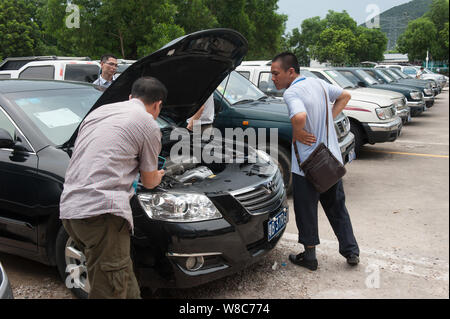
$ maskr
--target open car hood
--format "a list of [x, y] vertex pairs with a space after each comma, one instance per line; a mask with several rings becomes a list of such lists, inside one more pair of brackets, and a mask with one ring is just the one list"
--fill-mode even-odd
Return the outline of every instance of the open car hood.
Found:
[[[128, 100], [133, 83], [142, 76], [152, 76], [161, 81], [168, 88], [168, 97], [164, 104], [161, 113], [177, 123], [183, 122], [194, 114], [205, 102], [227, 75], [241, 63], [248, 50], [248, 41], [239, 33], [230, 29], [211, 29], [197, 32], [175, 39], [157, 51], [137, 61], [124, 71], [104, 92], [92, 107], [88, 114], [102, 105]], [[78, 128], [65, 144], [67, 146], [73, 145], [78, 133]]]

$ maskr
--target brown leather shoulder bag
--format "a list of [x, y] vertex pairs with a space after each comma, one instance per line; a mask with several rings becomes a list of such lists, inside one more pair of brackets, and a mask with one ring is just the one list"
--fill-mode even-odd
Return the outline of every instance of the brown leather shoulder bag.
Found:
[[[345, 174], [346, 170], [340, 161], [336, 158], [325, 144], [322, 141], [317, 147], [303, 163], [301, 163], [296, 141], [293, 143], [295, 152], [299, 167], [304, 171], [305, 176], [313, 185], [319, 193], [324, 193], [337, 183]], [[327, 143], [329, 146], [328, 103], [328, 98], [325, 90], [322, 85], [325, 94], [326, 106], [326, 116], [327, 138]]]

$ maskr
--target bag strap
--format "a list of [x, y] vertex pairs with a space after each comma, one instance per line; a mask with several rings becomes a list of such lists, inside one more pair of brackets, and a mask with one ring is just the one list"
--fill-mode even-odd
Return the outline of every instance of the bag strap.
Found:
[[[327, 137], [327, 148], [329, 144], [329, 119], [328, 112], [329, 114], [328, 105], [328, 99], [325, 88], [323, 86], [321, 82], [320, 84], [324, 92], [326, 105], [326, 119]], [[297, 160], [299, 168], [300, 168], [301, 163], [297, 145], [296, 141], [293, 141], [295, 155], [296, 155]]]

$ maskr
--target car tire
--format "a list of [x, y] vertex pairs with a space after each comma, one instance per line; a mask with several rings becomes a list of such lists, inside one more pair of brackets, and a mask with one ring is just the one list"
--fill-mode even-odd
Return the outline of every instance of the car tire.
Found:
[[292, 184], [291, 163], [291, 154], [283, 147], [279, 146], [278, 149], [278, 159], [271, 157], [278, 166], [282, 175], [286, 191], [286, 194], [289, 195], [292, 193]]
[[352, 121], [351, 124], [351, 129], [350, 129], [354, 136], [355, 140], [355, 150], [356, 158], [358, 158], [359, 157], [361, 153], [361, 149], [364, 144], [364, 134], [361, 127], [360, 127], [359, 123]]
[[[72, 238], [67, 233], [63, 226], [61, 226], [56, 237], [56, 262], [59, 274], [66, 285], [68, 289], [70, 289], [75, 296], [81, 299], [87, 299], [88, 297], [89, 288], [84, 254], [77, 248]], [[75, 278], [79, 278], [79, 284], [73, 279], [71, 277], [68, 271], [71, 267], [74, 271], [73, 274], [81, 274]]]

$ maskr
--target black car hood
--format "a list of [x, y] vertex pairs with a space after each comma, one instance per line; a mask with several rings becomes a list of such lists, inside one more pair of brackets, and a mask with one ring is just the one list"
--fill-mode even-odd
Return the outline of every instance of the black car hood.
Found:
[[[172, 41], [157, 51], [139, 60], [126, 69], [101, 96], [92, 107], [88, 114], [102, 105], [128, 100], [134, 81], [143, 76], [151, 76], [160, 80], [168, 88], [168, 97], [164, 104], [161, 114], [167, 116], [177, 123], [184, 122], [197, 111], [225, 78], [233, 70], [241, 63], [248, 50], [248, 41], [239, 33], [230, 29], [211, 29], [197, 32], [184, 36]], [[78, 133], [78, 128], [65, 146], [73, 145]]]

